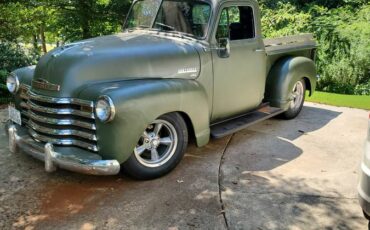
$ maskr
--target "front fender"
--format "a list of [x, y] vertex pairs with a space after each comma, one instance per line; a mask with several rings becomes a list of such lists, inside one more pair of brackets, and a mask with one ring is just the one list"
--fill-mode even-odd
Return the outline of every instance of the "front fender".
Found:
[[30, 66], [17, 69], [14, 71], [13, 71], [17, 76], [20, 82], [20, 83], [25, 84], [30, 86], [34, 75], [35, 69], [36, 66], [32, 65], [34, 66]]
[[[36, 66], [27, 66], [29, 67], [25, 67], [14, 70], [13, 73], [17, 76], [20, 83], [28, 86], [31, 86], [32, 80], [34, 75], [35, 67]], [[14, 99], [14, 100], [16, 108], [20, 109], [21, 98], [19, 96], [19, 92]]]
[[130, 80], [104, 83], [92, 85], [88, 87], [80, 93], [80, 98], [91, 100], [96, 100], [99, 96], [104, 95], [111, 97], [116, 108], [116, 115], [113, 121], [106, 123], [102, 123], [96, 120], [99, 152], [105, 159], [116, 159], [121, 163], [128, 159], [137, 143], [142, 133], [149, 124], [161, 115], [175, 111], [185, 113], [191, 120], [198, 145], [201, 146], [208, 143], [210, 131], [209, 128], [209, 116], [208, 100], [204, 88], [196, 80], [174, 79], [154, 79], [149, 80]]
[[265, 101], [270, 102], [270, 105], [284, 109], [287, 109], [291, 100], [291, 91], [295, 83], [299, 80], [303, 78], [305, 81], [307, 89], [310, 91], [310, 96], [314, 92], [316, 85], [316, 69], [314, 63], [311, 59], [304, 57], [287, 57], [283, 58], [275, 63], [269, 72], [266, 83], [265, 96]]

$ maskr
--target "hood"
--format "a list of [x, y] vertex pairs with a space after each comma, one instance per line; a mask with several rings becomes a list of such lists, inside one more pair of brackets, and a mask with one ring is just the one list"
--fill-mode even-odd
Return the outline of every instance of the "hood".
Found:
[[76, 97], [81, 90], [91, 84], [109, 81], [137, 79], [158, 78], [174, 78], [193, 79], [199, 76], [200, 68], [200, 60], [199, 55], [194, 46], [184, 39], [170, 37], [148, 32], [140, 32], [135, 32], [99, 37], [74, 43], [57, 48], [48, 53], [41, 58], [35, 69], [34, 79], [42, 83], [47, 83], [46, 87], [42, 87], [34, 85], [32, 89], [34, 92], [55, 97]]

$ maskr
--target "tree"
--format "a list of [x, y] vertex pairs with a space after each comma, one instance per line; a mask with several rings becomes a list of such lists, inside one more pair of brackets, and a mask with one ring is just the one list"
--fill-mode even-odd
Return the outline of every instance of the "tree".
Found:
[[114, 0], [82, 0], [68, 1], [66, 0], [62, 1], [50, 0], [49, 2], [52, 7], [56, 9], [57, 13], [57, 23], [60, 30], [60, 35], [64, 42], [67, 41], [79, 40], [102, 35], [111, 34], [119, 31], [130, 5], [130, 1]]

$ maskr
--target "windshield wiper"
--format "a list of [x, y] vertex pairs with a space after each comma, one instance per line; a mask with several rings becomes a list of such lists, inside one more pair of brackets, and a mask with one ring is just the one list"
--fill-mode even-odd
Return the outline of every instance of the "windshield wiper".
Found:
[[160, 25], [158, 26], [164, 27], [170, 30], [171, 31], [175, 31], [175, 28], [169, 25], [163, 23], [157, 22], [155, 22], [155, 25]]
[[196, 39], [198, 38], [196, 36], [192, 34], [179, 31], [173, 30], [175, 31], [167, 31], [168, 33], [172, 33], [177, 34], [183, 37], [186, 36], [184, 37], [188, 37]]
[[127, 30], [132, 31], [138, 29], [144, 29], [151, 28], [149, 26], [145, 25], [139, 25], [134, 27], [128, 28], [127, 29]]

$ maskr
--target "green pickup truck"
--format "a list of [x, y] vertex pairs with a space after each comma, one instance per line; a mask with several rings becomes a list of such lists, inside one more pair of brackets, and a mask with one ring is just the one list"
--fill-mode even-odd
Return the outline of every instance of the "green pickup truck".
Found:
[[98, 175], [117, 175], [121, 170], [138, 179], [149, 179], [161, 176], [172, 170], [183, 157], [189, 138], [193, 138], [198, 146], [205, 146], [211, 138], [220, 138], [276, 115], [289, 119], [296, 117], [302, 109], [306, 90], [313, 94], [316, 84], [316, 72], [314, 63], [316, 44], [311, 34], [263, 40], [259, 6], [255, 0], [138, 0], [133, 3], [121, 33], [86, 40], [61, 46], [44, 55], [36, 65], [15, 70], [7, 79], [7, 87], [14, 96], [14, 104], [8, 108], [10, 120], [6, 127], [9, 138], [9, 147], [12, 152], [22, 151], [45, 162], [45, 170], [50, 172], [60, 168], [82, 173]]

